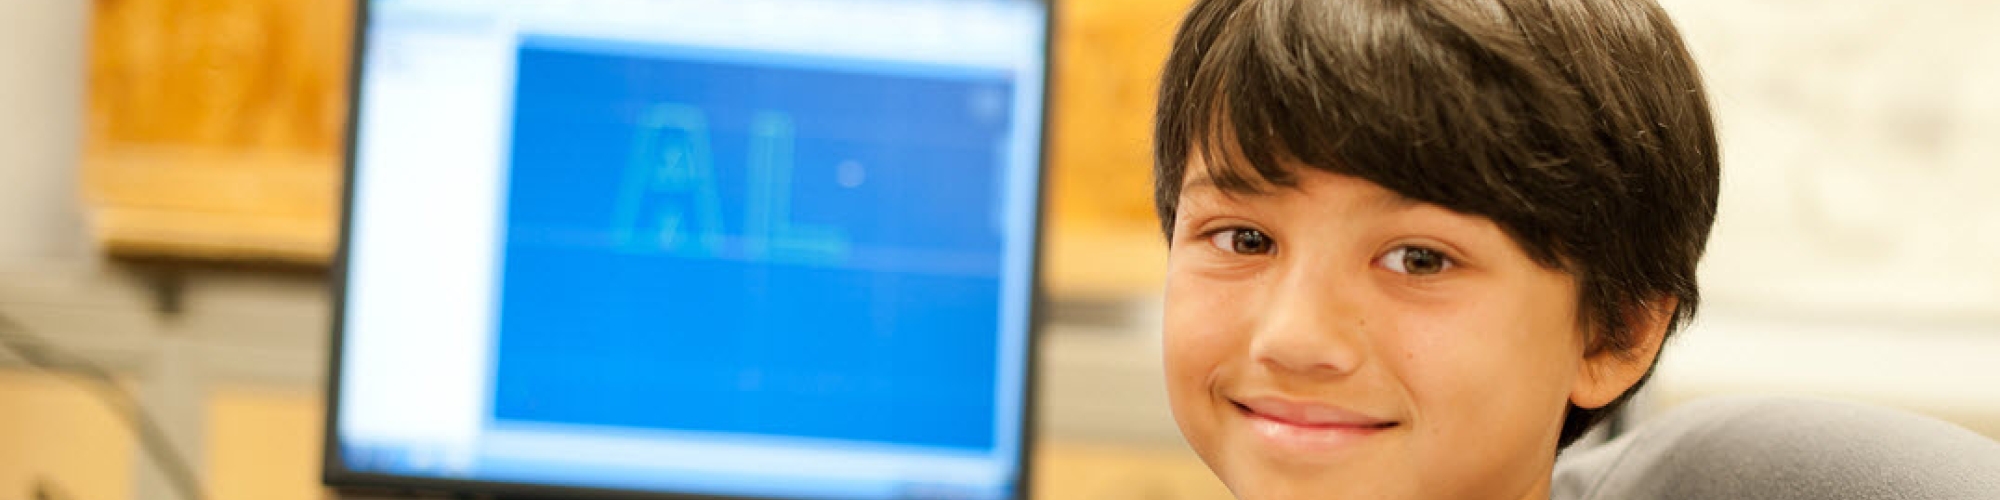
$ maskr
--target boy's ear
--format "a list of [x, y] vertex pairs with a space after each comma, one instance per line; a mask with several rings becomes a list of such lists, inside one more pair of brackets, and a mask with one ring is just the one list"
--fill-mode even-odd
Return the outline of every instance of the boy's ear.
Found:
[[1634, 341], [1628, 350], [1605, 349], [1592, 353], [1586, 353], [1578, 372], [1569, 400], [1577, 407], [1591, 409], [1600, 408], [1616, 400], [1646, 375], [1660, 351], [1669, 324], [1678, 304], [1677, 298], [1666, 297], [1646, 302], [1643, 306], [1630, 309], [1623, 320]]

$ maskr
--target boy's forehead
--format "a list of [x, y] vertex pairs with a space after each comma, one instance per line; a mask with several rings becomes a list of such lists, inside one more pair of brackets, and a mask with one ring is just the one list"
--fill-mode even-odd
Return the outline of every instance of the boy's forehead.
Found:
[[[1235, 142], [1227, 142], [1217, 151], [1205, 151], [1198, 145], [1192, 147], [1182, 171], [1181, 188], [1183, 192], [1200, 189], [1220, 191], [1225, 194], [1242, 195], [1263, 195], [1280, 187], [1292, 187], [1296, 180], [1296, 171], [1301, 167], [1294, 161], [1279, 160], [1275, 170], [1281, 174], [1280, 178], [1274, 179], [1260, 171], [1238, 150]], [[1219, 161], [1211, 161], [1211, 156], [1223, 156]]]
[[1192, 160], [1184, 173], [1180, 194], [1183, 199], [1199, 200], [1214, 196], [1232, 200], [1252, 200], [1293, 194], [1311, 197], [1315, 195], [1333, 195], [1347, 200], [1331, 199], [1321, 201], [1350, 201], [1378, 211], [1390, 211], [1410, 208], [1425, 203], [1364, 178], [1302, 165], [1284, 165], [1294, 175], [1284, 183], [1279, 184], [1255, 175], [1244, 175], [1240, 172], [1230, 172], [1240, 177], [1238, 181], [1218, 180], [1211, 168], [1197, 160]]

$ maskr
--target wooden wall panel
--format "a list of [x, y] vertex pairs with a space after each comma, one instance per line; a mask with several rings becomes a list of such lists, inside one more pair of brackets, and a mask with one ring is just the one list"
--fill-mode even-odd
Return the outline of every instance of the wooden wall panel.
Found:
[[351, 2], [271, 0], [96, 0], [92, 16], [87, 127], [83, 159], [83, 187], [98, 240], [114, 255], [159, 256], [322, 264], [330, 256], [334, 234], [352, 13]]
[[1155, 218], [1151, 193], [1151, 135], [1158, 76], [1169, 47], [1171, 36], [1188, 2], [1184, 0], [1078, 0], [1059, 2], [1050, 113], [1050, 228], [1044, 279], [1055, 294], [1103, 299], [1156, 293], [1164, 271], [1165, 247]]

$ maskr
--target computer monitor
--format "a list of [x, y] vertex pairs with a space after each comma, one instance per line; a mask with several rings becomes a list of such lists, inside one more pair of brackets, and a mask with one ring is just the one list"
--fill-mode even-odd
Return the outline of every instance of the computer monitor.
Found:
[[1025, 0], [365, 0], [358, 24], [345, 215], [339, 252], [324, 478], [339, 490], [429, 491], [493, 496], [1000, 499], [1024, 496], [1049, 5]]

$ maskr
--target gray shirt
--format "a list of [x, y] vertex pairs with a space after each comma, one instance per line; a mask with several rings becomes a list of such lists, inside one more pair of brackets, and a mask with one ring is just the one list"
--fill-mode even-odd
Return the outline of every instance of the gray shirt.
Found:
[[1567, 451], [1559, 458], [1552, 486], [1553, 500], [1750, 499], [1897, 499], [2000, 499], [2000, 443], [1950, 423], [1895, 410], [1845, 403], [1804, 399], [1729, 397], [1687, 404], [1645, 423], [1618, 439], [1590, 449]]

